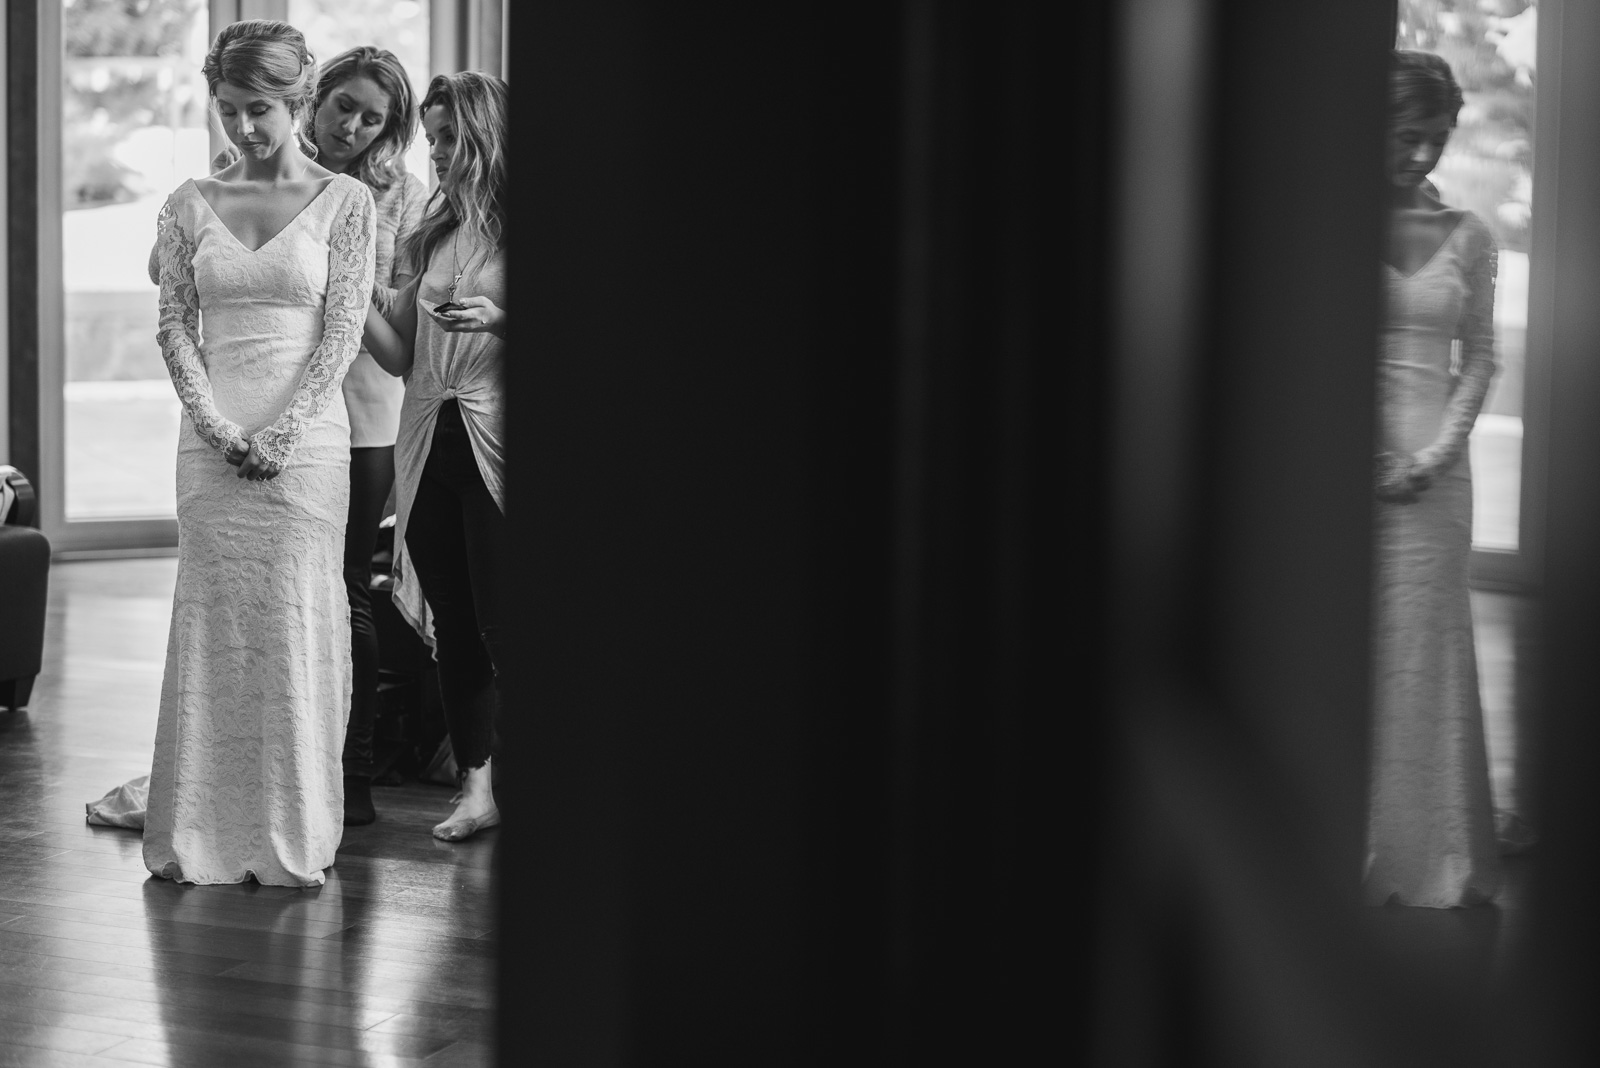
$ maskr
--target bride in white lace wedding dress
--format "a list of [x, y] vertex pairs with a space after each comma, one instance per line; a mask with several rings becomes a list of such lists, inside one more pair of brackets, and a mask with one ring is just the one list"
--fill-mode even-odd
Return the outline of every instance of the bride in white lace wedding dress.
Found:
[[[348, 508], [349, 429], [339, 384], [358, 347], [373, 274], [373, 208], [370, 194], [357, 180], [337, 175], [291, 223], [256, 250], [241, 243], [214, 212], [194, 181], [181, 186], [161, 213], [161, 343], [186, 411], [177, 457], [180, 558], [145, 825], [144, 858], [152, 873], [193, 882], [237, 882], [252, 874], [262, 883], [320, 884], [342, 834], [342, 747], [350, 684], [348, 601], [342, 585], [343, 530]], [[243, 437], [282, 472], [270, 480], [238, 478], [223, 453]], [[205, 342], [198, 344], [196, 315], [204, 316]]]
[[[374, 204], [366, 186], [349, 176], [329, 174], [299, 152], [293, 106], [232, 83], [252, 80], [247, 70], [213, 86], [225, 127], [247, 155], [215, 178], [186, 182], [168, 199], [159, 217], [160, 345], [184, 411], [177, 456], [179, 564], [144, 825], [144, 860], [152, 874], [185, 882], [320, 885], [342, 837], [342, 748], [351, 682], [348, 602], [342, 579], [343, 538], [348, 506], [349, 427], [340, 385], [359, 348], [374, 275]], [[282, 23], [238, 23], [220, 35], [213, 56], [233, 42], [290, 41], [300, 36]], [[134, 812], [97, 820], [91, 805], [90, 821], [139, 825]], [[301, 39], [293, 54], [313, 74]]]
[[1378, 377], [1380, 453], [1377, 515], [1373, 754], [1365, 888], [1368, 902], [1449, 908], [1493, 901], [1502, 883], [1479, 691], [1467, 569], [1471, 545], [1472, 484], [1467, 441], [1495, 370], [1493, 320], [1496, 253], [1490, 231], [1475, 214], [1445, 207], [1422, 188], [1423, 177], [1438, 162], [1462, 99], [1447, 65], [1436, 55], [1397, 52], [1390, 157], [1393, 196], [1388, 263], [1384, 264], [1385, 319], [1380, 339]]

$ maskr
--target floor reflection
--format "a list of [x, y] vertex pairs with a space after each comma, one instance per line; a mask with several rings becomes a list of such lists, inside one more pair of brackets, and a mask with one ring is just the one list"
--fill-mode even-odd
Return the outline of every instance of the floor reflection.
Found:
[[148, 770], [174, 570], [170, 559], [72, 563], [53, 567], [45, 665], [31, 709], [0, 718], [0, 958], [0, 1064], [144, 1064], [280, 1068], [297, 1064], [468, 1066], [491, 1064], [494, 965], [491, 876], [498, 831], [455, 847], [432, 840], [428, 829], [449, 811], [449, 789], [417, 783], [374, 789], [380, 820], [369, 827], [348, 828], [326, 885], [309, 890], [256, 885], [193, 887], [151, 878], [143, 867], [138, 833], [84, 824], [84, 804], [116, 783]]

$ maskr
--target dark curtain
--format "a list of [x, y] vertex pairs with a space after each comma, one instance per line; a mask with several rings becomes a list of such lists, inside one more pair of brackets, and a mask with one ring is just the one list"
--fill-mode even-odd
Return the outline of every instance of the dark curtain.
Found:
[[514, 339], [511, 517], [521, 534], [519, 638], [526, 653], [511, 679], [504, 896], [502, 1063], [920, 1064], [955, 1056], [973, 1063], [1087, 1049], [1087, 1004], [1069, 999], [1088, 951], [1088, 883], [1100, 818], [1102, 538], [1105, 484], [1105, 12], [1054, 5], [724, 5], [715, 15], [613, 2], [514, 11], [517, 168], [515, 291], [524, 294]]
[[[511, 17], [516, 182], [510, 499], [522, 553], [513, 576], [521, 656], [508, 670], [501, 891], [501, 1062], [563, 1065], [1041, 1063], [1265, 1065], [1578, 1064], [1593, 985], [1593, 908], [1585, 909], [1595, 829], [1593, 663], [1600, 636], [1600, 487], [1593, 462], [1600, 327], [1575, 314], [1557, 341], [1552, 429], [1551, 608], [1545, 731], [1570, 738], [1539, 773], [1549, 819], [1527, 952], [1490, 984], [1375, 937], [1357, 900], [1365, 813], [1373, 369], [1383, 208], [1380, 162], [1393, 0], [1128, 0], [1113, 4], [728, 5], [718, 12], [611, 2], [517, 6]], [[1562, 192], [1592, 187], [1597, 88], [1565, 64], [1560, 159]], [[1591, 308], [1596, 226], [1562, 201], [1562, 300]], [[1600, 25], [1567, 10], [1560, 54], [1592, 56]]]

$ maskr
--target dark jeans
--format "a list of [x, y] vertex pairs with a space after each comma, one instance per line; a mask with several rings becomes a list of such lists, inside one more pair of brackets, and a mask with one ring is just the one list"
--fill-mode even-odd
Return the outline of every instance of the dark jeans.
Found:
[[499, 702], [496, 665], [504, 662], [501, 644], [502, 604], [498, 584], [505, 571], [508, 535], [505, 519], [482, 479], [456, 400], [450, 399], [439, 410], [430, 450], [409, 514], [405, 539], [417, 580], [433, 613], [440, 692], [457, 767], [463, 772], [485, 765], [496, 745], [495, 721]]
[[378, 640], [372, 613], [371, 590], [371, 564], [384, 507], [394, 480], [394, 446], [351, 448], [350, 497], [344, 549], [343, 573], [349, 599], [352, 634], [352, 698], [343, 755], [344, 775], [372, 778], [374, 771], [373, 743], [380, 659]]

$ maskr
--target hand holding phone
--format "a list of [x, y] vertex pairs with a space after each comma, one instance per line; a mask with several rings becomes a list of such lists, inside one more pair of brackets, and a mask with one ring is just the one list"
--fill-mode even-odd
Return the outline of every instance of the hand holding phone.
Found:
[[505, 313], [489, 299], [480, 295], [464, 297], [462, 301], [448, 300], [429, 309], [424, 301], [423, 306], [445, 332], [479, 333], [488, 332], [504, 338]]

